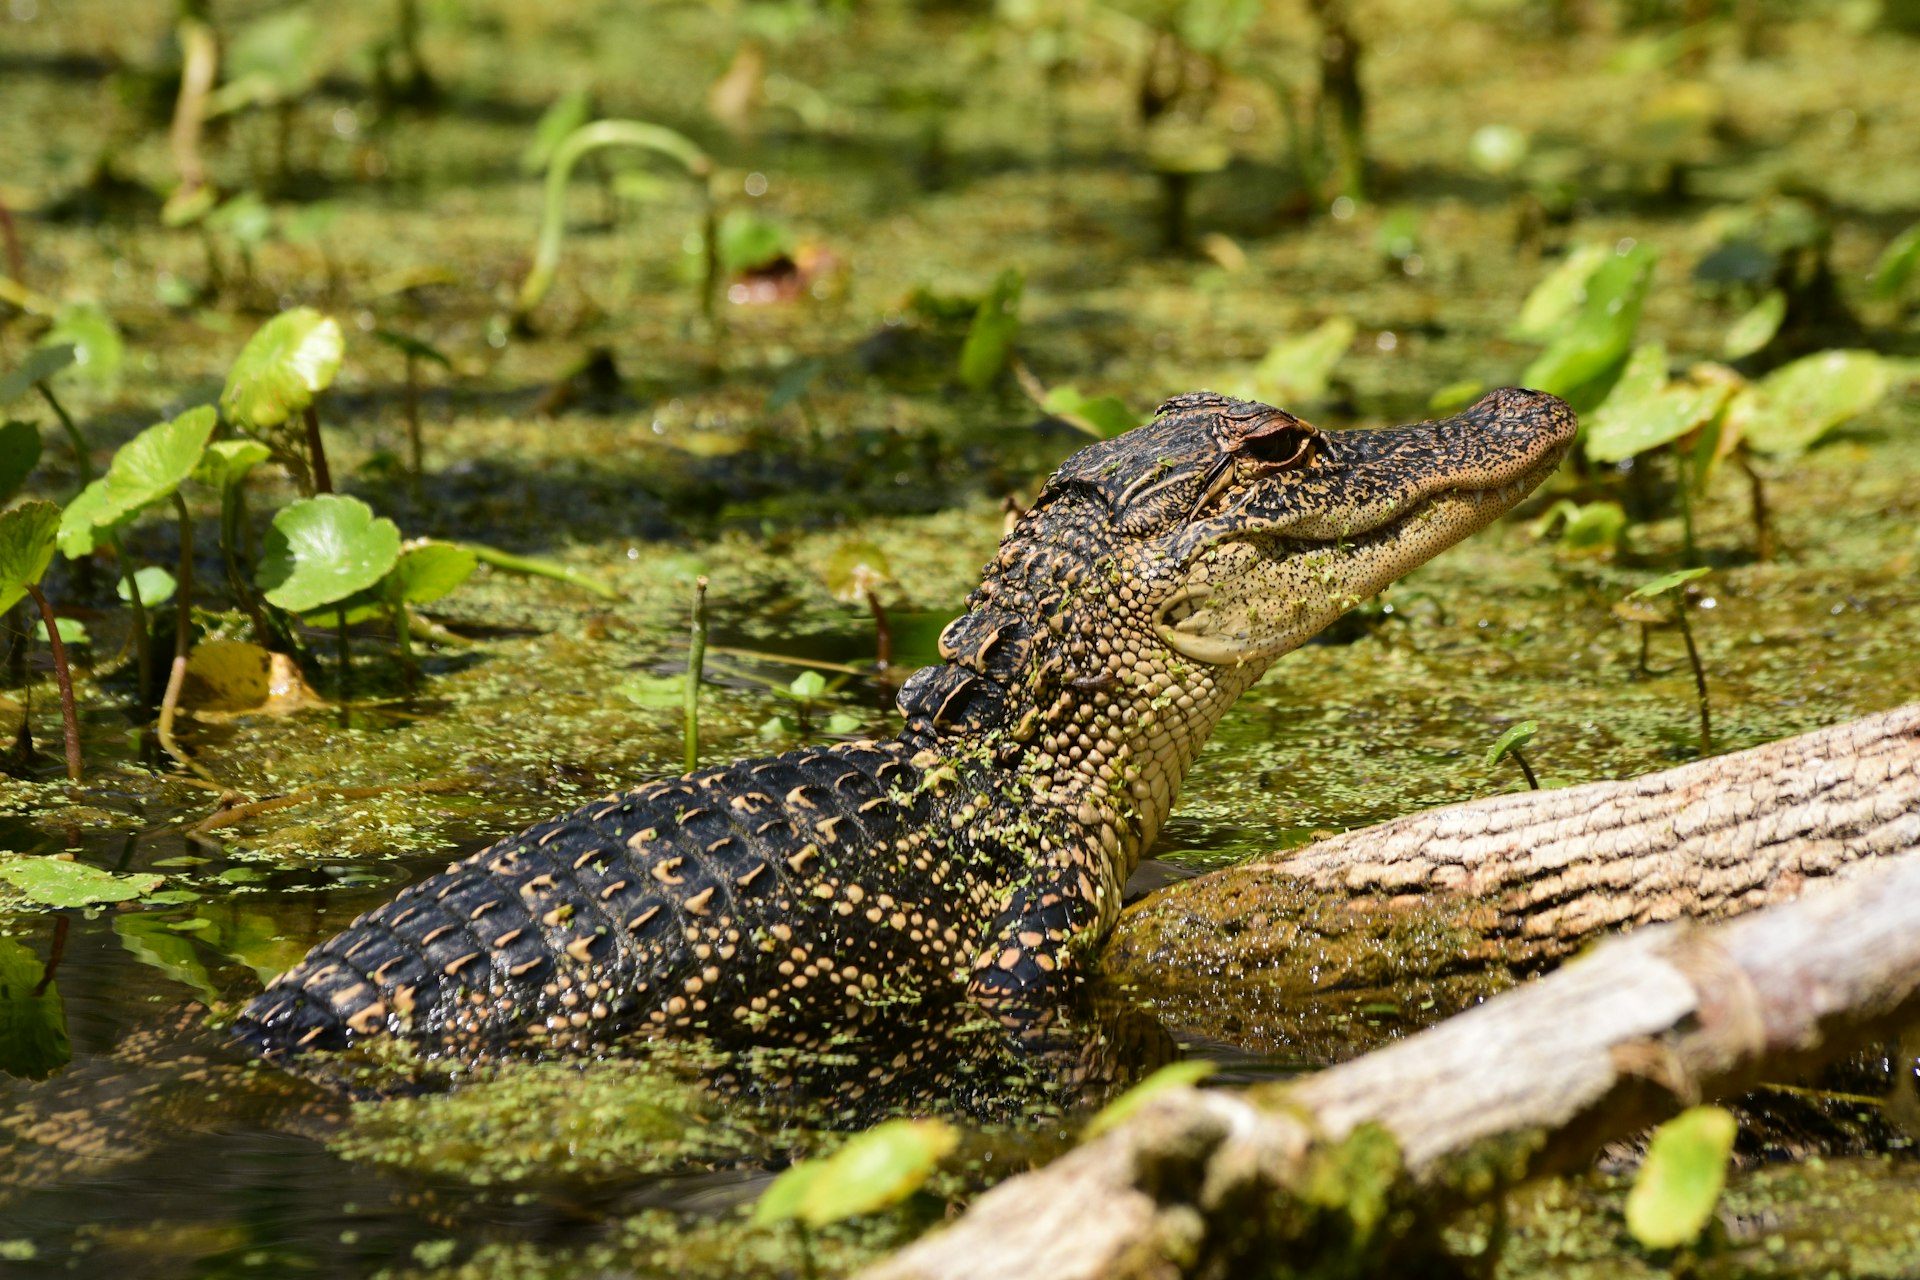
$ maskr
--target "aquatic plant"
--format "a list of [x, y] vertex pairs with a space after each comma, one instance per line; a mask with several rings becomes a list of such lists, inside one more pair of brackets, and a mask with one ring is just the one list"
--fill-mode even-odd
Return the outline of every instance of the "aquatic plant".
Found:
[[1712, 754], [1712, 733], [1706, 679], [1703, 666], [1687, 616], [1689, 593], [1685, 585], [1709, 573], [1707, 568], [1686, 568], [1662, 575], [1632, 591], [1613, 607], [1616, 615], [1643, 625], [1641, 663], [1644, 670], [1646, 653], [1646, 627], [1650, 624], [1648, 614], [1642, 611], [1642, 602], [1649, 602], [1662, 595], [1673, 594], [1671, 621], [1680, 629], [1694, 680], [1700, 727], [1700, 750], [1703, 757]]
[[[287, 467], [306, 495], [332, 493], [333, 484], [321, 434], [316, 398], [334, 382], [344, 355], [344, 338], [337, 321], [309, 307], [296, 307], [274, 316], [257, 330], [230, 368], [220, 402], [229, 423], [268, 446], [273, 458]], [[304, 431], [298, 433], [289, 425], [297, 417]]]
[[1510, 757], [1520, 769], [1530, 789], [1539, 790], [1539, 781], [1521, 748], [1531, 742], [1538, 731], [1538, 721], [1528, 719], [1514, 724], [1502, 733], [1487, 750], [1482, 766], [1491, 771], [1501, 759]]
[[445, 353], [425, 340], [390, 329], [376, 329], [373, 337], [403, 355], [405, 367], [405, 394], [404, 407], [409, 443], [408, 474], [417, 489], [423, 470], [423, 446], [420, 417], [419, 388], [419, 368], [423, 362], [435, 364], [444, 370], [452, 371], [452, 363]]
[[[58, 547], [59, 508], [51, 502], [35, 500], [0, 513], [0, 615], [9, 611], [24, 596], [30, 597], [39, 611], [53, 657], [62, 708], [67, 776], [74, 784], [82, 781], [83, 765], [71, 673], [58, 620], [40, 585]], [[0, 462], [4, 461], [17, 432], [0, 432]], [[37, 433], [33, 441], [33, 457], [38, 458]], [[11, 495], [11, 489], [0, 490], [0, 500]], [[24, 425], [9, 422], [8, 428]]]

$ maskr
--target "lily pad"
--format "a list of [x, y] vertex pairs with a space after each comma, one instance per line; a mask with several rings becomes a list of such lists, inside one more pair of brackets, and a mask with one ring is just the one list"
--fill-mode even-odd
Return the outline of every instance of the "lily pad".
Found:
[[757, 1204], [752, 1219], [753, 1225], [767, 1225], [791, 1219], [817, 1227], [885, 1209], [917, 1191], [958, 1143], [958, 1133], [947, 1123], [933, 1119], [888, 1121], [852, 1139], [830, 1157], [793, 1165], [770, 1185]]
[[69, 504], [60, 522], [59, 549], [70, 558], [77, 558], [93, 551], [97, 531], [117, 524], [144, 508], [168, 497], [194, 472], [218, 419], [211, 406], [200, 406], [142, 432], [117, 451], [106, 474], [92, 482]]
[[56, 985], [46, 981], [46, 967], [39, 957], [20, 942], [0, 937], [0, 1072], [30, 1080], [44, 1080], [71, 1060], [71, 1049], [62, 1000]]
[[1738, 1129], [1736, 1118], [1722, 1107], [1705, 1106], [1688, 1109], [1656, 1129], [1624, 1208], [1628, 1229], [1640, 1244], [1650, 1249], [1671, 1249], [1697, 1239], [1710, 1220], [1724, 1186], [1727, 1164]]
[[1838, 349], [1816, 353], [1779, 368], [1754, 385], [1754, 397], [1746, 408], [1741, 435], [1750, 448], [1769, 454], [1796, 454], [1809, 448], [1834, 427], [1869, 410], [1883, 398], [1892, 382], [1886, 361], [1871, 351]]
[[344, 599], [379, 582], [399, 559], [401, 539], [397, 526], [389, 519], [379, 517], [360, 499], [336, 495], [322, 495], [294, 502], [276, 514], [264, 543], [262, 560], [256, 579], [270, 603], [295, 613], [304, 613]]
[[135, 899], [159, 886], [165, 877], [155, 874], [117, 875], [85, 864], [48, 857], [24, 857], [0, 864], [0, 877], [35, 904], [52, 908], [74, 908]]
[[1600, 244], [1583, 244], [1575, 247], [1529, 294], [1509, 332], [1509, 336], [1519, 341], [1546, 342], [1555, 337], [1576, 315], [1585, 300], [1588, 281], [1611, 256], [1611, 248]]
[[0, 406], [7, 405], [29, 393], [35, 385], [52, 377], [72, 365], [76, 357], [75, 348], [69, 342], [40, 346], [31, 351], [19, 367], [0, 381]]
[[684, 676], [664, 676], [636, 675], [614, 686], [615, 691], [641, 707], [656, 709], [681, 709], [685, 701], [686, 680]]
[[338, 372], [344, 353], [344, 339], [337, 321], [311, 308], [299, 307], [275, 315], [254, 334], [232, 366], [219, 403], [230, 420], [257, 429], [277, 426], [307, 408], [319, 392], [330, 386]]
[[869, 591], [892, 579], [892, 571], [884, 553], [871, 543], [861, 541], [843, 545], [828, 562], [824, 576], [829, 592], [841, 603], [862, 603]]
[[0, 613], [9, 609], [26, 594], [28, 585], [37, 585], [45, 573], [57, 546], [60, 511], [54, 503], [34, 500], [0, 514]]
[[42, 450], [42, 441], [37, 426], [31, 422], [11, 421], [0, 422], [0, 503], [11, 498], [38, 464]]

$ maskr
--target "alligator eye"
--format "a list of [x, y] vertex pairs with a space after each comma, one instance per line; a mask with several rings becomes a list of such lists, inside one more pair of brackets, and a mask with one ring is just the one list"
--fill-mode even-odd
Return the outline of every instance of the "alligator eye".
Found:
[[1261, 464], [1263, 468], [1295, 468], [1310, 465], [1319, 440], [1319, 431], [1305, 423], [1285, 427], [1247, 439], [1239, 451], [1239, 455]]

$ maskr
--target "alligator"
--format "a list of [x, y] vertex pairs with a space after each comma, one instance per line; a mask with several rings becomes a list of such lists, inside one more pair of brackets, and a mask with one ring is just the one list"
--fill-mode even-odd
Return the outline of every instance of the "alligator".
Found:
[[1279, 408], [1202, 392], [1169, 399], [1147, 424], [1071, 455], [1012, 529], [940, 644], [941, 663], [914, 672], [897, 695], [905, 726], [896, 738], [842, 743], [704, 769], [618, 793], [506, 839], [414, 885], [318, 946], [244, 1008], [233, 1029], [252, 1049], [293, 1067], [319, 1052], [390, 1042], [448, 1062], [591, 1051], [615, 1038], [697, 1034], [741, 1044], [818, 1046], [848, 1020], [883, 1020], [934, 1000], [961, 1000], [1019, 1039], [1033, 1036], [1078, 981], [1119, 916], [1123, 885], [1168, 817], [1185, 772], [1226, 709], [1275, 661], [1396, 579], [1508, 511], [1557, 467], [1577, 429], [1570, 407], [1546, 393], [1505, 388], [1446, 419], [1384, 429], [1325, 432]]

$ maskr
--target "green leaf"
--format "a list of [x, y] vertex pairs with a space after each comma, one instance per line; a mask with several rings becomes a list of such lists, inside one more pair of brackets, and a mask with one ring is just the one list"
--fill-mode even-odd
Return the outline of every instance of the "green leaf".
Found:
[[97, 529], [116, 525], [146, 507], [167, 498], [194, 472], [218, 420], [211, 405], [190, 409], [169, 422], [155, 424], [132, 439], [116, 453], [106, 474], [92, 482], [68, 506], [60, 523], [60, 550], [71, 559], [91, 553]]
[[[90, 645], [92, 641], [90, 633], [85, 623], [79, 619], [63, 616], [55, 616], [55, 628], [63, 644], [69, 647]], [[34, 638], [38, 642], [44, 642], [44, 633], [37, 633]]]
[[452, 365], [450, 358], [438, 348], [423, 340], [394, 330], [382, 328], [374, 330], [375, 339], [410, 358], [436, 364], [451, 371]]
[[[156, 607], [171, 599], [177, 590], [177, 583], [173, 575], [162, 566], [146, 566], [138, 569], [133, 575], [143, 607]], [[116, 582], [116, 593], [122, 601], [131, 603], [131, 595], [124, 575]]]
[[8, 609], [27, 594], [28, 585], [37, 585], [45, 573], [57, 546], [60, 511], [55, 504], [42, 500], [33, 500], [0, 514], [0, 613]]
[[774, 1210], [789, 1209], [786, 1214], [815, 1228], [887, 1208], [915, 1192], [959, 1142], [957, 1130], [937, 1119], [905, 1120], [891, 1120], [855, 1137], [826, 1159], [809, 1163], [819, 1166], [814, 1174], [795, 1174], [792, 1181], [803, 1186], [780, 1188], [778, 1178], [766, 1194], [781, 1191], [765, 1219], [756, 1207], [755, 1222], [778, 1221]]
[[593, 576], [546, 558], [522, 556], [478, 543], [464, 542], [453, 544], [469, 550], [483, 563], [510, 572], [550, 578], [575, 586], [606, 599], [617, 600], [621, 598], [620, 591]]
[[0, 504], [10, 499], [36, 467], [42, 452], [42, 442], [38, 427], [32, 423], [8, 420], [0, 423]]
[[1617, 502], [1601, 501], [1581, 506], [1566, 504], [1570, 509], [1558, 543], [1561, 550], [1576, 555], [1610, 550], [1618, 545], [1628, 523], [1628, 516]]
[[73, 365], [76, 376], [96, 385], [109, 387], [118, 381], [124, 358], [125, 345], [120, 331], [105, 308], [95, 302], [76, 302], [63, 305], [56, 315], [54, 325], [39, 341], [40, 347], [71, 345], [73, 349]]
[[219, 404], [230, 419], [240, 425], [257, 429], [275, 427], [307, 408], [319, 392], [330, 386], [338, 372], [344, 353], [344, 338], [337, 322], [310, 307], [298, 307], [273, 316], [254, 334], [232, 366]]
[[0, 1072], [27, 1080], [44, 1080], [71, 1060], [71, 1049], [62, 1000], [56, 985], [46, 981], [47, 968], [35, 953], [13, 938], [0, 938]]
[[159, 886], [165, 877], [154, 874], [137, 874], [121, 876], [84, 864], [50, 857], [26, 857], [0, 864], [0, 877], [33, 902], [51, 908], [73, 908], [134, 899]]
[[615, 685], [613, 690], [639, 706], [652, 709], [683, 709], [686, 687], [686, 676], [665, 676], [635, 675]]
[[183, 937], [165, 922], [153, 914], [130, 913], [116, 916], [113, 929], [124, 948], [140, 962], [158, 970], [192, 990], [203, 999], [211, 1002], [219, 1000], [219, 995], [193, 941]]
[[75, 348], [70, 344], [42, 345], [29, 352], [20, 366], [0, 381], [0, 407], [9, 404], [29, 393], [35, 385], [51, 378], [75, 362]]
[[583, 86], [568, 91], [547, 108], [535, 125], [533, 136], [519, 158], [520, 171], [529, 176], [537, 175], [545, 169], [562, 142], [590, 119], [592, 110], [591, 97], [588, 89]]
[[790, 252], [790, 233], [778, 223], [744, 208], [733, 208], [718, 223], [716, 241], [720, 263], [727, 272], [736, 274], [769, 265]]
[[1538, 722], [1530, 719], [1512, 725], [1497, 738], [1486, 753], [1483, 764], [1486, 769], [1493, 769], [1509, 752], [1529, 744], [1538, 731]]
[[1470, 137], [1468, 149], [1469, 160], [1480, 171], [1496, 177], [1504, 176], [1513, 172], [1526, 159], [1529, 143], [1526, 133], [1511, 125], [1494, 124], [1481, 127]]
[[865, 603], [867, 593], [892, 580], [890, 565], [884, 553], [870, 542], [860, 541], [842, 545], [828, 561], [823, 576], [829, 591], [839, 602], [852, 604]]
[[797, 360], [785, 369], [767, 396], [764, 411], [767, 415], [777, 414], [804, 396], [825, 369], [825, 362], [818, 359]]
[[210, 442], [193, 474], [193, 479], [219, 490], [241, 483], [255, 466], [267, 460], [272, 451], [264, 444], [251, 440], [232, 440]]
[[1648, 1249], [1671, 1249], [1696, 1240], [1709, 1222], [1724, 1186], [1727, 1163], [1739, 1127], [1734, 1116], [1720, 1107], [1700, 1106], [1685, 1111], [1657, 1128], [1625, 1204], [1626, 1226], [1638, 1242]]
[[1734, 387], [1722, 382], [1702, 384], [1674, 383], [1616, 408], [1613, 396], [1592, 416], [1584, 445], [1588, 458], [1600, 462], [1615, 462], [1670, 443], [1711, 422], [1734, 393]]
[[1448, 415], [1459, 411], [1479, 398], [1487, 389], [1485, 383], [1477, 379], [1463, 379], [1440, 387], [1430, 396], [1427, 407], [1429, 413], [1437, 415]]
[[1878, 257], [1870, 275], [1872, 293], [1876, 298], [1887, 299], [1897, 296], [1920, 269], [1920, 223], [1915, 223], [1897, 236]]
[[1658, 255], [1645, 245], [1637, 245], [1607, 258], [1586, 282], [1578, 313], [1522, 375], [1522, 384], [1569, 398], [1577, 409], [1589, 409], [1599, 402], [1593, 393], [1624, 363], [1631, 347]]
[[418, 541], [407, 546], [383, 582], [382, 590], [388, 600], [413, 604], [428, 603], [443, 598], [464, 583], [477, 568], [478, 558], [471, 548], [452, 543], [433, 541]]
[[1142, 419], [1130, 410], [1122, 400], [1114, 396], [1085, 397], [1071, 384], [1064, 384], [1050, 389], [1041, 406], [1049, 413], [1055, 415], [1099, 439], [1111, 438], [1141, 425]]
[[750, 1225], [760, 1227], [801, 1219], [803, 1204], [826, 1166], [826, 1161], [822, 1159], [796, 1162], [780, 1173], [761, 1195], [749, 1220]]
[[1326, 395], [1332, 370], [1351, 345], [1357, 333], [1357, 326], [1352, 319], [1343, 315], [1330, 317], [1309, 333], [1278, 341], [1267, 352], [1252, 375], [1255, 394], [1271, 403], [1283, 405], [1318, 400]]
[[1705, 566], [1674, 571], [1659, 577], [1645, 584], [1628, 594], [1625, 599], [1629, 600], [1642, 599], [1649, 599], [1668, 592], [1685, 583], [1702, 577], [1711, 571]]
[[826, 691], [826, 680], [818, 671], [808, 670], [796, 677], [788, 687], [792, 696], [801, 701], [810, 701], [820, 698]]
[[264, 544], [262, 560], [256, 579], [270, 603], [295, 613], [305, 613], [342, 600], [377, 583], [391, 570], [399, 558], [401, 537], [392, 520], [375, 516], [370, 507], [356, 498], [328, 494], [298, 501], [276, 513]]
[[1771, 341], [1785, 318], [1787, 301], [1784, 291], [1776, 288], [1768, 292], [1758, 303], [1737, 319], [1724, 336], [1722, 346], [1723, 355], [1730, 360], [1739, 359], [1759, 351]]
[[998, 379], [1010, 360], [1014, 341], [1020, 325], [1019, 311], [1024, 285], [1024, 275], [1019, 269], [1007, 268], [1000, 273], [988, 295], [981, 301], [972, 319], [960, 354], [957, 371], [962, 384], [976, 392], [983, 392]]
[[1573, 321], [1586, 297], [1587, 282], [1612, 255], [1612, 249], [1600, 244], [1583, 244], [1575, 247], [1533, 290], [1523, 304], [1519, 315], [1507, 335], [1519, 341], [1548, 343]]
[[1834, 427], [1871, 409], [1887, 393], [1892, 381], [1886, 361], [1871, 351], [1838, 349], [1815, 353], [1777, 369], [1754, 385], [1755, 397], [1743, 431], [1743, 439], [1752, 449], [1771, 454], [1794, 454], [1806, 450]]
[[1104, 1133], [1132, 1115], [1153, 1098], [1170, 1090], [1194, 1085], [1214, 1072], [1217, 1064], [1201, 1059], [1185, 1059], [1162, 1066], [1101, 1109], [1088, 1123], [1083, 1133], [1083, 1138], [1090, 1139]]

